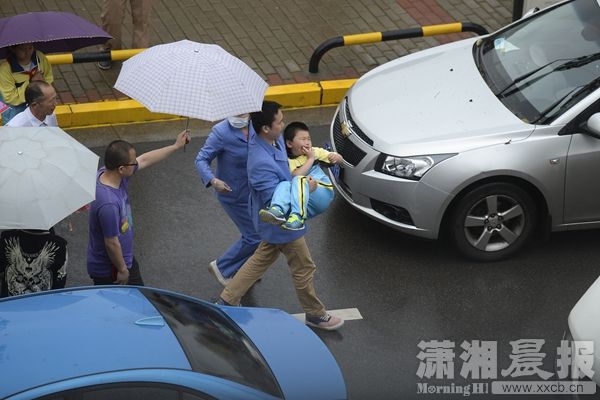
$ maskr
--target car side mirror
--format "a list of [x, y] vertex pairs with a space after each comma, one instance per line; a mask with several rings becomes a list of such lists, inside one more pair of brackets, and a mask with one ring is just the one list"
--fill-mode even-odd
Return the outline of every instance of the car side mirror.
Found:
[[589, 135], [594, 137], [600, 139], [600, 113], [595, 113], [589, 117], [585, 125], [586, 131]]

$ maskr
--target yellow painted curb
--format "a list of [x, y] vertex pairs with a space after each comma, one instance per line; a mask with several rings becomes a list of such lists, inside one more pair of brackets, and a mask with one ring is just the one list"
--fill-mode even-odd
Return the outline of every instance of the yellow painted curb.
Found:
[[[179, 116], [151, 112], [135, 100], [121, 100], [59, 105], [55, 110], [59, 125], [63, 128], [77, 128], [93, 126], [165, 120], [180, 118]], [[299, 108], [325, 106], [339, 103], [356, 79], [349, 79], [345, 80], [337, 80], [272, 86], [267, 89], [265, 96], [266, 100], [276, 101], [286, 108]]]
[[64, 127], [71, 127], [72, 125], [72, 118], [71, 120], [72, 113], [70, 105], [58, 105], [55, 109], [55, 114], [56, 114], [59, 126]]
[[168, 114], [154, 113], [145, 108], [142, 104], [134, 100], [115, 101], [90, 103], [75, 104], [71, 105], [72, 113], [72, 122], [74, 126], [106, 124], [106, 123], [115, 124], [142, 121], [162, 120], [175, 118], [175, 116]]
[[135, 100], [119, 100], [115, 101], [103, 101], [88, 103], [71, 104], [58, 106], [55, 111], [57, 115], [59, 126], [66, 128], [103, 125], [110, 124], [119, 124], [143, 121], [165, 120], [176, 118], [176, 116], [168, 114], [155, 113], [151, 112]]
[[321, 88], [318, 82], [311, 82], [313, 83], [294, 84], [270, 86], [265, 93], [265, 100], [275, 101], [285, 107], [298, 107], [315, 106], [321, 104]]
[[320, 83], [322, 90], [322, 95], [321, 104], [324, 105], [338, 104], [343, 98], [348, 90], [358, 79], [346, 79], [348, 80], [343, 80], [321, 81]]

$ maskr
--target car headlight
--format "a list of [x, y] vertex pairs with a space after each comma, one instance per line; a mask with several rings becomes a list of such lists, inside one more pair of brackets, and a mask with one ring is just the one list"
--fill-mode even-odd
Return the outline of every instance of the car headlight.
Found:
[[383, 154], [381, 154], [375, 167], [377, 171], [385, 174], [401, 178], [415, 180], [420, 180], [423, 175], [435, 165], [442, 161], [443, 161], [457, 154], [428, 155], [424, 156], [399, 157]]

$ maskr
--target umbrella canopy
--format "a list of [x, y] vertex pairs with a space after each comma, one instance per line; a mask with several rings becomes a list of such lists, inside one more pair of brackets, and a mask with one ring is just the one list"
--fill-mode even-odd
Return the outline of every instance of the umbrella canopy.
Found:
[[99, 157], [58, 127], [19, 128], [0, 128], [0, 229], [48, 229], [58, 222], [95, 198], [95, 184]]
[[125, 94], [141, 103], [151, 111], [185, 116], [210, 121], [220, 120], [226, 117], [260, 110], [266, 89], [269, 85], [246, 64], [217, 45], [197, 43], [189, 40], [184, 40], [176, 42], [152, 47], [125, 61], [114, 87]]
[[71, 52], [84, 47], [101, 44], [112, 38], [107, 32], [81, 17], [70, 13], [48, 11], [50, 12], [30, 12], [0, 19], [0, 58], [5, 58], [8, 53], [7, 46], [33, 42], [35, 48], [45, 53]]

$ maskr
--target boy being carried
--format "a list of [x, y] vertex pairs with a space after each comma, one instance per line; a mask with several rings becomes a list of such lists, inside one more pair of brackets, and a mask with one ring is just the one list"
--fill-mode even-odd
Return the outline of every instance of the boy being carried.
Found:
[[[259, 216], [262, 222], [278, 225], [287, 230], [299, 230], [304, 229], [304, 223], [305, 219], [314, 217], [326, 210], [334, 197], [333, 186], [329, 178], [323, 171], [319, 165], [320, 161], [331, 164], [343, 164], [343, 158], [337, 153], [328, 151], [322, 148], [312, 147], [308, 126], [301, 122], [292, 122], [284, 129], [284, 137], [288, 155], [290, 171], [293, 176], [292, 181], [283, 181], [278, 184], [273, 194], [269, 209], [260, 209]], [[311, 193], [309, 189], [309, 183], [312, 179], [317, 182], [317, 188]]]

